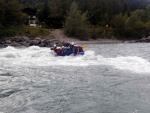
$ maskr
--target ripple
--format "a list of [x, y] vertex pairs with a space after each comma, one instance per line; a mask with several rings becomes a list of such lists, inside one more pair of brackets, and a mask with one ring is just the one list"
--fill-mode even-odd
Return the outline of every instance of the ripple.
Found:
[[13, 94], [19, 92], [21, 90], [15, 89], [8, 89], [10, 90], [5, 90], [0, 93], [0, 98], [4, 98], [8, 97]]
[[12, 74], [8, 73], [3, 73], [5, 74], [0, 74], [0, 76], [14, 76]]

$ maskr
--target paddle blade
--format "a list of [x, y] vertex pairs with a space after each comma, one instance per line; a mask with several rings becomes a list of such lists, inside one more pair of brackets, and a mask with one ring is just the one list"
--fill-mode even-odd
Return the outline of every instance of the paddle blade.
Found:
[[85, 45], [81, 47], [84, 49], [87, 47]]

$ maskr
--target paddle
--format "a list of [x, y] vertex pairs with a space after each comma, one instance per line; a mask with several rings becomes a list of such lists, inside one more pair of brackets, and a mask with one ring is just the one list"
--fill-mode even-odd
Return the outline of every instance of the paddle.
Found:
[[87, 47], [84, 45], [81, 47], [84, 49]]

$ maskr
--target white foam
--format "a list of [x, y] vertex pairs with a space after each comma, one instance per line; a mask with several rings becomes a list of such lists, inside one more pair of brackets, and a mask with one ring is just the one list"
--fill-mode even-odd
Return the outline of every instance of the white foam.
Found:
[[86, 51], [84, 56], [78, 56], [74, 57], [72, 56], [60, 57], [56, 57], [54, 56], [52, 51], [48, 48], [42, 48], [34, 46], [31, 46], [33, 47], [19, 49], [11, 47], [8, 47], [0, 50], [0, 66], [7, 67], [23, 66], [65, 66], [81, 66], [98, 65], [96, 66], [102, 65], [111, 66], [120, 70], [128, 70], [133, 72], [142, 73], [150, 73], [150, 62], [145, 59], [142, 58], [137, 56], [119, 56], [115, 58], [106, 58], [100, 55], [95, 55], [95, 52], [93, 51]]
[[129, 56], [125, 57], [121, 56], [120, 57], [112, 58], [102, 58], [104, 57], [99, 58], [99, 60], [101, 63], [101, 64], [105, 65], [109, 65], [114, 67], [115, 68], [122, 70], [128, 70], [139, 73], [150, 73], [150, 62], [140, 57], [134, 56]]

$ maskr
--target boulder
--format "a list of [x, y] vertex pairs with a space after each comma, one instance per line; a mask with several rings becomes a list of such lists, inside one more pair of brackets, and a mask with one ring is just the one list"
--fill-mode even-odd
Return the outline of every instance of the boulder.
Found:
[[139, 42], [148, 42], [146, 43], [150, 42], [150, 36], [146, 37], [148, 38], [145, 37], [139, 40]]
[[20, 44], [26, 47], [30, 46], [29, 45], [29, 42], [28, 44], [25, 40], [24, 42], [21, 42]]
[[61, 45], [63, 44], [59, 41], [61, 40], [54, 39], [50, 39], [48, 40], [47, 41], [47, 47], [53, 47], [55, 45], [53, 44]]
[[11, 44], [12, 41], [10, 40], [6, 40], [7, 45], [8, 44]]
[[29, 43], [30, 42], [30, 38], [25, 36], [22, 37], [25, 42]]
[[1, 42], [0, 40], [0, 44], [5, 44], [6, 43], [3, 39]]
[[29, 42], [29, 46], [31, 46], [36, 45], [36, 46], [40, 44], [41, 41], [39, 40], [32, 40]]
[[47, 47], [52, 47], [55, 45], [53, 44], [60, 45], [61, 47], [62, 43], [60, 40], [53, 38], [54, 39], [50, 39], [48, 36], [46, 39], [40, 38], [42, 37], [37, 37], [33, 39], [25, 36], [14, 36], [16, 37], [13, 37], [9, 38], [11, 37], [7, 38], [7, 37], [0, 41], [0, 47], [5, 47], [9, 45], [12, 46], [27, 46], [25, 47], [36, 45], [34, 46]]
[[150, 40], [150, 36], [149, 37], [148, 35], [147, 40]]
[[12, 42], [11, 45], [12, 46], [16, 46], [14, 47], [19, 46], [23, 46], [21, 44], [16, 42]]
[[11, 40], [12, 41], [16, 42], [20, 42], [24, 41], [24, 38], [23, 38], [19, 36], [14, 36], [16, 37], [12, 37]]
[[37, 37], [33, 40], [41, 40], [41, 38]]
[[0, 44], [0, 48], [3, 47], [3, 44]]
[[41, 47], [46, 47], [47, 45], [47, 44], [42, 42], [38, 45]]

